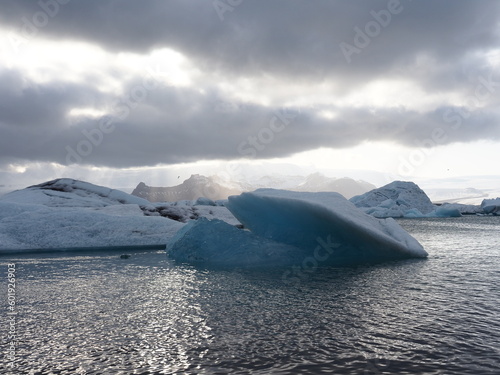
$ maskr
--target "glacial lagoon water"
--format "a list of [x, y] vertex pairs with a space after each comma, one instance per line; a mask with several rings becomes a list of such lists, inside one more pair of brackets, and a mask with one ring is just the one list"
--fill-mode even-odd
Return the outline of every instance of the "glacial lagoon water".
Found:
[[[410, 374], [500, 374], [500, 217], [462, 217], [464, 218], [399, 220], [400, 224], [421, 242], [429, 254], [429, 258], [343, 268], [326, 268], [264, 271], [224, 270], [206, 270], [175, 264], [167, 259], [163, 251], [129, 251], [130, 258], [122, 259], [119, 252], [95, 252], [68, 254], [12, 255], [0, 258], [2, 275], [6, 275], [8, 262], [16, 266], [16, 323], [15, 374]], [[7, 366], [11, 364], [4, 355], [0, 363], [0, 373], [8, 373]], [[5, 279], [1, 290], [7, 295]]]

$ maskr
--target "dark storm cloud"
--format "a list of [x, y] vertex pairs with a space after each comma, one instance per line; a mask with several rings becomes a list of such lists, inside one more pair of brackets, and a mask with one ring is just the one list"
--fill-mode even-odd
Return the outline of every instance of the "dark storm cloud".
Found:
[[[258, 75], [266, 73], [310, 79], [343, 78], [353, 83], [386, 74], [411, 74], [415, 67], [415, 60], [421, 56], [429, 56], [437, 66], [456, 65], [457, 60], [466, 62], [473, 54], [498, 45], [497, 23], [500, 12], [500, 3], [492, 1], [412, 1], [408, 0], [370, 1], [348, 1], [258, 0], [246, 1], [224, 0], [216, 1], [194, 0], [163, 1], [101, 0], [71, 1], [63, 6], [55, 0], [42, 0], [38, 2], [27, 0], [3, 1], [0, 21], [14, 29], [27, 29], [26, 20], [35, 22], [37, 12], [44, 12], [39, 3], [47, 4], [46, 9], [52, 9], [54, 16], [48, 18], [47, 25], [39, 28], [39, 33], [55, 39], [79, 39], [98, 44], [109, 50], [144, 52], [161, 47], [171, 47], [196, 60], [196, 64], [228, 74]], [[359, 48], [360, 52], [351, 54], [349, 64], [339, 45], [344, 42], [355, 47], [355, 26], [364, 31], [374, 25], [374, 13], [379, 14], [379, 30], [372, 28], [373, 37], [368, 37], [368, 46]], [[441, 74], [429, 77], [438, 87]], [[449, 78], [445, 76], [443, 84], [450, 84]], [[221, 3], [227, 4], [225, 8], [216, 7]], [[43, 18], [37, 21], [43, 25]]]
[[[180, 51], [202, 72], [229, 80], [233, 77], [271, 77], [312, 87], [323, 82], [336, 84], [340, 96], [359, 90], [362, 85], [378, 79], [412, 79], [427, 93], [452, 91], [470, 97], [467, 108], [439, 105], [435, 108], [420, 111], [389, 107], [373, 109], [366, 103], [355, 107], [330, 105], [296, 108], [268, 107], [236, 101], [214, 88], [201, 93], [195, 88], [160, 87], [147, 91], [146, 97], [130, 106], [115, 104], [120, 94], [103, 94], [90, 79], [83, 85], [56, 80], [37, 85], [14, 70], [0, 71], [0, 158], [89, 164], [122, 167], [184, 162], [215, 158], [231, 159], [241, 157], [267, 158], [284, 156], [321, 147], [349, 147], [366, 140], [388, 140], [416, 147], [438, 137], [436, 144], [470, 140], [500, 138], [498, 104], [500, 77], [490, 71], [482, 53], [499, 45], [500, 1], [331, 1], [267, 0], [223, 1], [187, 0], [169, 1], [95, 0], [78, 1], [48, 0], [10, 0], [0, 4], [0, 22], [2, 28], [20, 33], [24, 39], [11, 40], [12, 48], [24, 48], [39, 37], [55, 40], [80, 40], [99, 45], [108, 51], [145, 53], [164, 46]], [[115, 106], [110, 120], [81, 118], [78, 123], [70, 123], [67, 114], [73, 108], [107, 106]], [[319, 115], [322, 109], [335, 111], [337, 115], [332, 121]], [[126, 82], [125, 93], [141, 86], [141, 82]], [[486, 82], [478, 92], [481, 79]]]
[[20, 129], [25, 128], [29, 130], [47, 128], [52, 128], [62, 126], [65, 115], [74, 107], [89, 107], [98, 105], [103, 100], [103, 96], [95, 87], [78, 85], [71, 83], [55, 81], [48, 85], [38, 84], [31, 82], [22, 76], [19, 72], [12, 70], [0, 71], [0, 123], [14, 125]]
[[[396, 108], [374, 110], [370, 108], [328, 107], [338, 112], [338, 118], [329, 120], [317, 115], [324, 108], [318, 107], [293, 108], [267, 107], [236, 102], [224, 102], [222, 94], [216, 91], [202, 93], [195, 89], [159, 86], [149, 91], [143, 90], [140, 99], [125, 99], [118, 97], [106, 99], [112, 108], [109, 117], [68, 119], [67, 110], [83, 103], [78, 93], [92, 90], [84, 85], [65, 88], [64, 93], [49, 84], [41, 85], [23, 91], [14, 83], [7, 92], [7, 84], [1, 83], [5, 97], [10, 97], [8, 107], [3, 108], [0, 123], [0, 158], [7, 160], [46, 161], [64, 164], [76, 163], [115, 167], [124, 167], [186, 162], [202, 159], [233, 159], [242, 157], [259, 158], [279, 157], [320, 147], [342, 148], [355, 145], [364, 140], [394, 140], [411, 146], [426, 147], [437, 129], [442, 129], [437, 144], [476, 139], [500, 139], [500, 134], [493, 120], [499, 116], [495, 109], [468, 111], [462, 108], [447, 107], [424, 113]], [[128, 85], [128, 93], [140, 86], [140, 81], [131, 81]], [[4, 77], [4, 81], [17, 81], [10, 76]], [[8, 110], [22, 108], [24, 112], [15, 111]], [[49, 107], [46, 113], [41, 108]]]

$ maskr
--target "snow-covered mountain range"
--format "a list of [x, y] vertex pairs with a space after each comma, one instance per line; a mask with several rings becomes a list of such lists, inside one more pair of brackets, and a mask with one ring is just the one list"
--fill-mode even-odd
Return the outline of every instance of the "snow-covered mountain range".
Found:
[[284, 189], [293, 191], [316, 192], [336, 192], [341, 194], [347, 198], [367, 192], [375, 188], [375, 186], [365, 181], [358, 181], [348, 178], [334, 178], [328, 177], [320, 173], [314, 173], [307, 176], [264, 176], [258, 179], [251, 181], [227, 181], [215, 176], [208, 177], [196, 174], [178, 185], [170, 187], [151, 187], [142, 182], [133, 190], [132, 195], [146, 199], [152, 202], [167, 202], [183, 200], [193, 200], [201, 197], [205, 197], [214, 200], [226, 199], [229, 195], [235, 195], [261, 188], [267, 188]]
[[242, 188], [238, 185], [225, 183], [215, 176], [211, 177], [201, 176], [203, 175], [195, 174], [188, 179], [178, 185], [170, 187], [152, 187], [147, 185], [143, 182], [139, 183], [131, 194], [148, 200], [151, 202], [173, 202], [183, 200], [194, 200], [200, 197], [203, 197], [214, 200], [225, 199], [229, 196], [242, 193]]

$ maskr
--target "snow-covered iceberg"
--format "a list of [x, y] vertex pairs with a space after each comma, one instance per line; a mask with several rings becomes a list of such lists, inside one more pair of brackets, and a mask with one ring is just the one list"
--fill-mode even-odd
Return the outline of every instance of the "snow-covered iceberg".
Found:
[[423, 190], [418, 187], [414, 182], [395, 181], [382, 187], [352, 198], [351, 197], [350, 201], [367, 213], [373, 216], [381, 218], [392, 217], [421, 217], [434, 211], [435, 207]]
[[380, 188], [375, 189], [362, 195], [356, 196], [350, 199], [356, 206], [368, 214], [378, 218], [386, 218], [390, 217], [395, 218], [448, 217], [461, 217], [460, 207], [447, 205], [439, 206], [434, 205], [426, 194], [419, 186], [412, 182], [399, 181], [395, 181]]
[[67, 207], [100, 208], [113, 205], [133, 204], [145, 208], [152, 208], [152, 203], [146, 200], [126, 193], [122, 191], [101, 186], [82, 181], [67, 178], [63, 178], [42, 183], [42, 184], [31, 186], [25, 189], [12, 192], [1, 197], [0, 201], [4, 202], [45, 205], [51, 207]]
[[118, 190], [111, 189], [72, 179], [59, 179], [7, 194], [0, 198], [0, 254], [14, 250], [74, 248], [80, 247], [135, 246], [166, 244], [167, 240], [184, 224], [162, 217], [152, 217], [145, 214], [154, 212], [155, 208], [150, 202]]
[[324, 265], [339, 265], [428, 256], [422, 246], [392, 219], [380, 220], [366, 214], [357, 208], [338, 193], [308, 193], [269, 189], [260, 189], [254, 192], [230, 197], [226, 206], [231, 212], [250, 232], [243, 231], [218, 221], [205, 221], [189, 225], [178, 232], [167, 247], [167, 254], [172, 258], [179, 261], [214, 266], [234, 265], [241, 266], [284, 265], [299, 264], [309, 259]]
[[484, 199], [481, 204], [481, 209], [482, 207], [484, 214], [489, 214], [500, 215], [500, 198], [495, 198], [497, 199]]
[[[165, 243], [182, 225], [181, 223], [161, 217], [145, 217], [140, 210], [136, 210], [132, 207], [124, 207], [94, 211], [71, 208], [57, 208], [29, 205], [22, 207], [18, 204], [14, 206], [0, 202], [0, 210], [11, 215], [0, 220], [0, 254], [6, 250], [49, 249], [88, 247], [160, 245]], [[21, 207], [24, 211], [20, 212]]]
[[121, 191], [77, 180], [64, 178], [47, 182], [10, 193], [0, 197], [0, 254], [28, 250], [90, 248], [102, 248], [106, 247], [166, 245], [167, 241], [188, 222], [202, 217], [222, 219], [233, 225], [240, 224], [229, 211], [219, 203], [201, 197], [196, 201], [188, 201], [153, 203]]

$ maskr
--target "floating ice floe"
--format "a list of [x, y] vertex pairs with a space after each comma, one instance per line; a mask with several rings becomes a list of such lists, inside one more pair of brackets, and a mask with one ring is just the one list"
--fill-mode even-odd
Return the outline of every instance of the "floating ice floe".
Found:
[[340, 265], [397, 259], [426, 257], [427, 253], [417, 241], [405, 231], [391, 218], [380, 220], [366, 214], [338, 193], [308, 193], [269, 189], [260, 189], [254, 192], [230, 197], [226, 205], [231, 212], [249, 231], [243, 231], [223, 222], [206, 220], [190, 223], [176, 234], [167, 246], [167, 253], [170, 258], [178, 261], [211, 266], [275, 266], [299, 264], [305, 259], [310, 258], [323, 265]]
[[234, 225], [239, 223], [234, 217], [221, 203], [202, 198], [192, 201], [153, 203], [125, 192], [72, 179], [58, 179], [9, 193], [0, 198], [0, 254], [25, 251], [53, 249], [98, 248], [124, 246], [139, 246], [164, 245], [187, 222], [205, 217], [212, 219], [217, 218]]
[[390, 217], [395, 218], [450, 217], [461, 217], [461, 212], [459, 206], [448, 206], [450, 205], [437, 206], [432, 203], [426, 193], [413, 182], [395, 181], [387, 185], [350, 199], [355, 205], [369, 215], [379, 218], [386, 218]]
[[53, 207], [69, 207], [100, 208], [113, 205], [131, 204], [146, 208], [152, 206], [151, 202], [116, 189], [112, 189], [73, 179], [64, 178], [46, 182], [38, 185], [31, 186], [25, 189], [12, 192], [0, 197], [2, 202], [38, 204]]
[[163, 244], [184, 224], [162, 217], [151, 217], [145, 216], [137, 205], [127, 205], [90, 210], [85, 208], [65, 207], [48, 207], [41, 205], [18, 204], [0, 201], [0, 210], [2, 214], [0, 218], [0, 253], [10, 250], [48, 249], [86, 247], [127, 246], [137, 246]]
[[484, 199], [481, 204], [481, 208], [482, 208], [485, 214], [489, 214], [500, 215], [500, 198], [495, 198], [497, 199]]
[[483, 209], [478, 205], [467, 204], [453, 203], [443, 203], [437, 208], [436, 213], [438, 213], [442, 210], [445, 210], [449, 213], [443, 217], [457, 217], [463, 215], [474, 215], [483, 214]]
[[209, 220], [204, 217], [197, 220], [191, 221], [178, 231], [174, 237], [170, 240], [170, 244], [167, 248], [167, 253], [170, 258], [179, 262], [209, 266], [232, 267], [262, 267], [286, 265], [292, 264], [293, 260], [300, 261], [298, 249], [293, 246], [278, 242], [264, 237], [258, 236], [249, 231], [240, 229], [223, 221], [217, 219]]
[[[165, 244], [183, 225], [181, 222], [162, 217], [157, 208], [149, 201], [120, 191], [72, 179], [59, 179], [9, 193], [0, 198], [0, 254], [7, 252], [38, 249], [82, 248], [116, 246], [141, 246]], [[203, 214], [203, 209], [199, 216]]]

